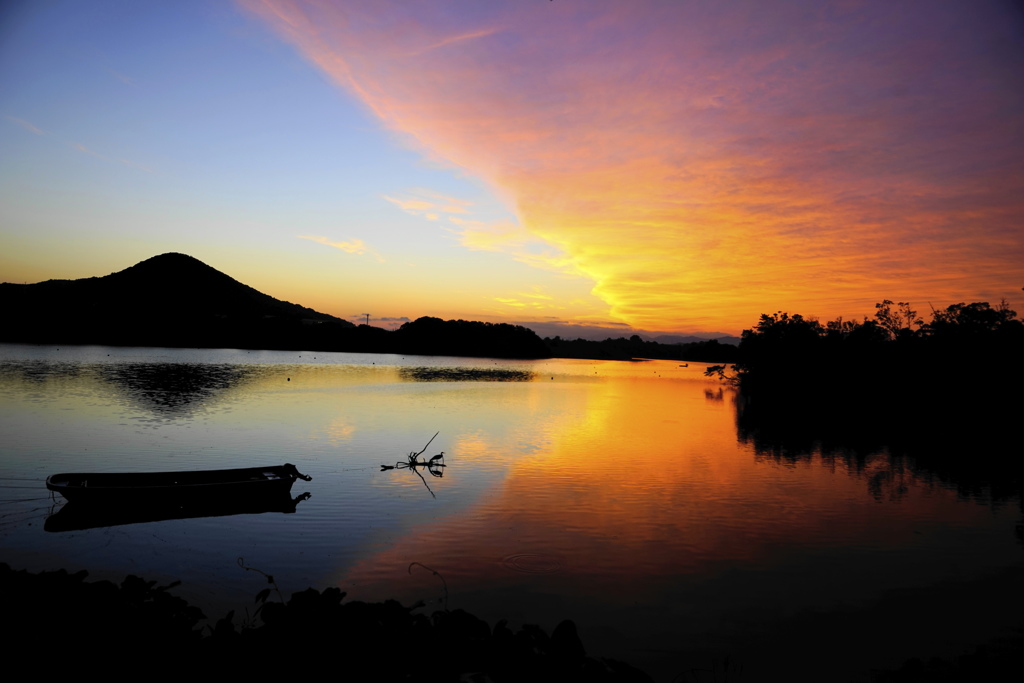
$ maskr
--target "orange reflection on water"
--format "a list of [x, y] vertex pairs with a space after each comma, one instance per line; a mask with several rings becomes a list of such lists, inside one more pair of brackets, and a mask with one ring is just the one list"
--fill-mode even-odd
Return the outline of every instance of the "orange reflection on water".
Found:
[[[454, 439], [446, 477], [464, 477], [487, 458], [513, 460], [502, 479], [471, 508], [446, 518], [426, 518], [403, 537], [384, 539], [338, 581], [358, 599], [397, 597], [411, 602], [436, 595], [430, 578], [409, 578], [408, 564], [419, 561], [443, 573], [451, 590], [466, 599], [483, 599], [499, 610], [496, 598], [481, 595], [510, 590], [562, 596], [601, 595], [604, 602], [645, 600], [675, 580], [701, 581], [731, 570], [777, 569], [792, 561], [793, 554], [826, 552], [837, 547], [899, 547], [921, 541], [911, 534], [916, 519], [953, 524], [964, 512], [949, 509], [953, 496], [937, 495], [914, 483], [900, 502], [905, 517], [894, 519], [889, 508], [869, 499], [864, 477], [851, 476], [843, 466], [825, 467], [817, 460], [795, 467], [756, 457], [751, 448], [737, 442], [730, 390], [724, 400], [713, 400], [718, 388], [695, 380], [628, 377], [562, 386], [567, 411], [523, 416], [522, 433], [531, 433], [530, 441], [503, 442], [478, 429]], [[515, 431], [503, 435], [516, 441]]]

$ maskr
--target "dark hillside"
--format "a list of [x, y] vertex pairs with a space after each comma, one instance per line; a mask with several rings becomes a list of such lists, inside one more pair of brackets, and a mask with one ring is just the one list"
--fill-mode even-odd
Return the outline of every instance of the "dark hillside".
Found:
[[119, 295], [127, 302], [169, 313], [177, 311], [221, 315], [275, 316], [323, 321], [344, 322], [332, 316], [298, 305], [276, 299], [242, 283], [190, 256], [178, 253], [168, 253], [151, 258], [104, 278], [94, 278], [80, 282], [96, 281], [100, 285], [99, 296], [112, 300]]
[[433, 317], [422, 317], [404, 325], [394, 333], [394, 350], [399, 353], [426, 355], [482, 356], [500, 358], [545, 358], [551, 356], [543, 341], [530, 329], [516, 325], [459, 320], [443, 320]]
[[52, 316], [88, 312], [118, 316], [138, 316], [142, 314], [155, 317], [179, 315], [191, 316], [205, 314], [296, 317], [325, 321], [339, 321], [331, 316], [274, 298], [239, 282], [193, 257], [178, 253], [168, 253], [148, 259], [126, 269], [106, 276], [74, 280], [52, 280], [30, 285], [1, 284], [5, 304], [11, 303], [18, 312]]
[[268, 296], [187, 255], [168, 252], [107, 276], [75, 280], [54, 280], [28, 285], [0, 283], [0, 341], [48, 344], [98, 344], [103, 345], [308, 350], [527, 358], [549, 357], [546, 346], [534, 332], [521, 326], [423, 317], [395, 331], [353, 323]]
[[351, 323], [266, 295], [187, 255], [168, 252], [107, 276], [73, 280], [52, 280], [30, 285], [0, 284], [0, 310], [5, 321], [2, 341], [44, 343], [185, 346], [219, 346], [283, 348], [302, 348], [304, 340], [318, 335], [313, 328], [325, 325], [333, 329], [353, 328]]

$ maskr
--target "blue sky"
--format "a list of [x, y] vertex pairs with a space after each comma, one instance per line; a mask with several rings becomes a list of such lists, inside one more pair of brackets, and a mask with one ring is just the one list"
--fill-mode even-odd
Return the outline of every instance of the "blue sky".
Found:
[[[17, 282], [104, 275], [166, 250], [187, 252], [266, 292], [345, 317], [367, 309], [377, 318], [428, 315], [494, 317], [494, 304], [481, 295], [476, 302], [449, 304], [470, 288], [493, 296], [566, 278], [539, 271], [497, 253], [473, 252], [471, 259], [451, 230], [395, 204], [419, 197], [454, 197], [471, 204], [474, 219], [514, 222], [515, 217], [483, 184], [402, 144], [399, 134], [385, 129], [359, 101], [348, 96], [256, 19], [228, 3], [183, 2], [142, 3], [103, 0], [89, 3], [51, 2], [6, 12], [0, 61], [0, 143], [5, 151], [0, 173], [2, 209], [0, 279]], [[355, 255], [302, 237], [347, 244], [360, 239], [370, 252]], [[588, 296], [591, 284], [575, 277], [579, 296]], [[422, 277], [442, 284], [424, 292]]]

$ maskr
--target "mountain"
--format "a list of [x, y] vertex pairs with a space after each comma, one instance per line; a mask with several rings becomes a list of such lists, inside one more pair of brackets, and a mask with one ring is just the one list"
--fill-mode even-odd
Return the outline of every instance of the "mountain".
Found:
[[524, 358], [548, 357], [547, 347], [533, 331], [515, 325], [419, 318], [394, 331], [350, 322], [268, 296], [187, 255], [168, 252], [107, 276], [73, 280], [54, 280], [28, 285], [0, 283], [0, 342], [218, 348], [232, 348], [454, 355]]
[[110, 275], [76, 280], [51, 280], [34, 284], [0, 284], [0, 313], [4, 320], [1, 341], [44, 343], [263, 348], [307, 348], [306, 343], [324, 336], [323, 327], [337, 330], [355, 327], [351, 323], [262, 293], [188, 255], [167, 252]]

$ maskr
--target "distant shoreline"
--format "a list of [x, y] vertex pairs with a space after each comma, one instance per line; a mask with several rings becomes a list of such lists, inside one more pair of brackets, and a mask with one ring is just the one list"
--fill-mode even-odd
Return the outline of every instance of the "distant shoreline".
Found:
[[[580, 339], [571, 341], [560, 340], [551, 346], [552, 340], [545, 337], [544, 341], [551, 348], [576, 354], [517, 357], [462, 353], [423, 353], [410, 351], [291, 347], [185, 345], [100, 342], [67, 342], [25, 341], [17, 339], [0, 339], [0, 344], [21, 344], [34, 346], [67, 347], [104, 346], [116, 348], [130, 348], [269, 351], [308, 353], [352, 353], [475, 358], [500, 358], [504, 360], [544, 360], [548, 359], [636, 361], [651, 360], [668, 360], [699, 363], [734, 362], [736, 355], [736, 347], [713, 340], [680, 345], [642, 341], [638, 344], [624, 338], [593, 341]], [[638, 351], [635, 355], [625, 352], [630, 350]]]

